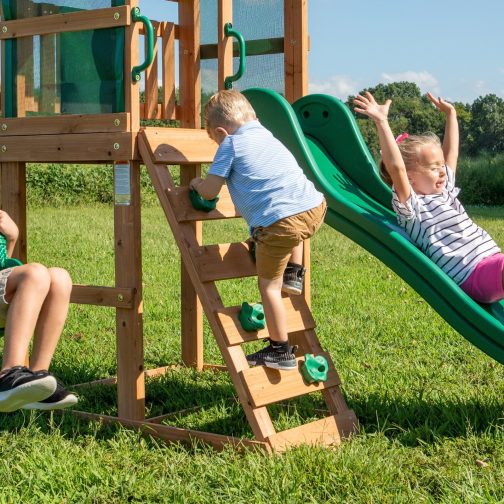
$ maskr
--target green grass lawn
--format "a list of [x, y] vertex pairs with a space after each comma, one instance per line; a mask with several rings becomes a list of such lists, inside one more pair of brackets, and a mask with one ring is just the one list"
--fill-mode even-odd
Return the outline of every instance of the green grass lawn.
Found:
[[[504, 369], [457, 334], [413, 290], [374, 257], [325, 225], [312, 241], [312, 306], [320, 340], [332, 356], [341, 377], [346, 400], [361, 422], [361, 431], [337, 449], [298, 447], [282, 455], [267, 456], [250, 451], [240, 455], [231, 449], [218, 453], [205, 446], [167, 445], [118, 427], [107, 427], [75, 418], [72, 414], [24, 412], [0, 416], [0, 502], [84, 502], [95, 503], [138, 502], [258, 502], [262, 503], [379, 502], [504, 502]], [[113, 212], [111, 206], [84, 206], [67, 209], [37, 208], [29, 211], [29, 260], [68, 268], [75, 283], [113, 285]], [[146, 369], [180, 362], [180, 317], [179, 254], [159, 207], [143, 209], [144, 320]], [[252, 436], [231, 382], [226, 373], [196, 372], [182, 367], [147, 383], [148, 416], [199, 406], [203, 407], [191, 414], [167, 419], [168, 424], [238, 436]], [[72, 305], [68, 321], [51, 369], [64, 383], [73, 384], [115, 375], [115, 317], [113, 309]], [[320, 396], [311, 395], [270, 410], [276, 427], [281, 430], [311, 420], [324, 405]], [[115, 387], [80, 389], [82, 410], [116, 414]], [[259, 299], [253, 278], [219, 284], [226, 306]], [[504, 248], [504, 208], [471, 208], [471, 214]], [[205, 225], [205, 243], [240, 241], [247, 235], [242, 221]], [[205, 329], [205, 362], [222, 363], [221, 355], [206, 324]]]

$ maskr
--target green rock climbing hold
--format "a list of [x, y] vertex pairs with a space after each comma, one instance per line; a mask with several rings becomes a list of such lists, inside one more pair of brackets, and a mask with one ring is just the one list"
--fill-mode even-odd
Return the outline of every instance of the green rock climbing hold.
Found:
[[327, 380], [327, 374], [329, 366], [326, 358], [320, 355], [314, 356], [306, 353], [305, 357], [305, 361], [301, 368], [301, 372], [304, 378], [307, 383], [312, 383]]
[[247, 302], [243, 302], [239, 315], [239, 319], [242, 326], [244, 330], [249, 331], [255, 331], [266, 328], [264, 312], [262, 304], [259, 303], [251, 305]]
[[207, 200], [202, 197], [198, 192], [191, 188], [189, 195], [191, 202], [193, 206], [196, 210], [200, 210], [205, 212], [209, 212], [215, 209], [217, 203], [219, 199], [219, 196], [211, 200]]

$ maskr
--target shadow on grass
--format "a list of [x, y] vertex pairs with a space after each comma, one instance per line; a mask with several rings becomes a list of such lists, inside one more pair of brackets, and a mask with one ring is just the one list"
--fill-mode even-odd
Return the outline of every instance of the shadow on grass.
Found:
[[440, 398], [436, 399], [428, 398], [388, 397], [375, 394], [369, 395], [353, 396], [349, 402], [359, 419], [362, 431], [369, 434], [379, 432], [391, 439], [395, 440], [406, 446], [415, 446], [422, 443], [433, 443], [436, 439], [450, 437], [465, 437], [491, 431], [496, 428], [504, 426], [504, 404], [500, 402], [485, 402], [472, 398], [468, 400], [452, 400]]
[[[380, 433], [390, 439], [407, 446], [416, 446], [424, 443], [433, 444], [439, 438], [465, 437], [501, 428], [504, 424], [504, 406], [502, 402], [486, 402], [475, 399], [454, 401], [447, 399], [396, 397], [374, 394], [352, 395], [347, 402], [359, 418], [362, 434]], [[228, 375], [209, 371], [199, 373], [191, 369], [181, 367], [155, 379], [147, 380], [146, 418], [162, 415], [170, 415], [162, 420], [162, 424], [213, 433], [253, 439], [252, 433]], [[29, 425], [46, 434], [57, 428], [60, 435], [67, 438], [76, 439], [91, 435], [100, 440], [112, 439], [121, 428], [117, 425], [107, 425], [78, 417], [67, 412], [52, 415], [37, 412], [22, 411], [7, 415], [0, 415], [0, 431], [15, 432]], [[281, 431], [328, 415], [321, 393], [313, 393], [268, 408], [276, 429]], [[113, 416], [117, 415], [116, 386], [97, 385], [79, 389], [80, 400], [78, 410]]]

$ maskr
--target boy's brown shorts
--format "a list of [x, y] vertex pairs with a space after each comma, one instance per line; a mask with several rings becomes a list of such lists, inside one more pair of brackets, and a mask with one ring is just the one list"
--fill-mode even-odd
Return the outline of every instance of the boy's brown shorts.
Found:
[[327, 208], [325, 198], [319, 206], [304, 212], [281, 219], [269, 226], [255, 228], [252, 237], [256, 245], [256, 252], [255, 250], [257, 272], [258, 276], [265, 279], [275, 279], [282, 276], [293, 250], [300, 242], [313, 236], [323, 222]]

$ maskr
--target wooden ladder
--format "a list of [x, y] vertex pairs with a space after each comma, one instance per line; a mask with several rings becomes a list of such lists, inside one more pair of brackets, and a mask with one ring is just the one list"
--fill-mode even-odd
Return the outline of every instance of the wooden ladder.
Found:
[[[234, 243], [201, 246], [195, 238], [191, 222], [239, 217], [225, 185], [221, 193], [216, 209], [208, 213], [194, 210], [188, 198], [189, 187], [176, 187], [167, 166], [167, 156], [159, 155], [167, 150], [166, 144], [162, 145], [159, 131], [150, 133], [148, 129], [141, 132], [139, 139], [139, 149], [181, 254], [182, 260], [193, 284], [218, 345], [256, 440], [264, 442], [273, 450], [282, 451], [290, 446], [305, 443], [339, 444], [342, 439], [356, 430], [358, 423], [355, 413], [347, 407], [339, 387], [340, 379], [329, 354], [323, 351], [315, 332], [315, 323], [304, 296], [283, 297], [287, 312], [289, 341], [298, 345], [302, 353], [324, 354], [329, 364], [328, 380], [323, 382], [306, 385], [300, 372], [275, 370], [263, 366], [249, 367], [241, 344], [268, 338], [267, 329], [254, 332], [243, 331], [238, 319], [240, 306], [224, 307], [215, 282], [219, 280], [256, 276], [255, 266], [246, 243]], [[268, 405], [315, 391], [321, 391], [329, 411], [329, 416], [283, 432], [276, 432], [267, 409]], [[301, 356], [297, 359], [299, 368], [303, 360]]]

